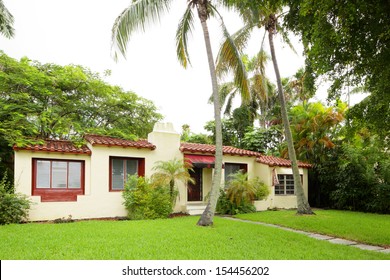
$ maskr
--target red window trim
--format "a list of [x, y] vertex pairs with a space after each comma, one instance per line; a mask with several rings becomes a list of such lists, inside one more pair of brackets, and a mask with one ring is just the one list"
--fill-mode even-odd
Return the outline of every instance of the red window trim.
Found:
[[[41, 202], [54, 202], [73, 201], [77, 201], [77, 196], [85, 194], [85, 160], [70, 160], [64, 159], [32, 158], [32, 196], [41, 196]], [[76, 162], [81, 163], [81, 187], [78, 189], [70, 189], [68, 188], [64, 189], [42, 188], [36, 188], [37, 170], [37, 161], [41, 161], [60, 162]], [[49, 179], [52, 180], [52, 178]]]
[[122, 189], [120, 190], [116, 189], [112, 189], [112, 161], [113, 159], [130, 160], [138, 160], [138, 176], [143, 177], [145, 176], [145, 158], [129, 157], [124, 157], [110, 156], [109, 159], [109, 192], [120, 192], [124, 190]]

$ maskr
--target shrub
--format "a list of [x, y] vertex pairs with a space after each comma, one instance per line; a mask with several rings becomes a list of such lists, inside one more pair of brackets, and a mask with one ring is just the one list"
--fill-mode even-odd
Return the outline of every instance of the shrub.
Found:
[[27, 196], [18, 193], [14, 193], [13, 188], [7, 180], [7, 175], [5, 174], [3, 178], [0, 182], [0, 225], [15, 223], [20, 223], [26, 220], [28, 216], [28, 212], [30, 208], [31, 202], [27, 198]]
[[124, 205], [128, 212], [128, 218], [133, 220], [167, 218], [171, 214], [173, 206], [170, 193], [169, 187], [153, 184], [146, 178], [133, 175], [128, 178], [125, 188], [122, 194], [124, 199]]
[[245, 201], [241, 201], [239, 205], [233, 202], [227, 197], [227, 193], [222, 189], [221, 188], [216, 208], [216, 212], [222, 214], [233, 215], [247, 213], [251, 213], [256, 212], [254, 205], [250, 202]]
[[221, 191], [217, 205], [216, 211], [222, 214], [229, 214], [234, 215], [234, 214], [255, 212], [256, 210], [253, 204], [254, 200], [261, 200], [266, 198], [269, 194], [269, 188], [257, 177], [248, 180], [248, 174], [240, 172], [240, 171], [231, 175], [231, 180], [229, 181], [227, 190], [221, 190]]

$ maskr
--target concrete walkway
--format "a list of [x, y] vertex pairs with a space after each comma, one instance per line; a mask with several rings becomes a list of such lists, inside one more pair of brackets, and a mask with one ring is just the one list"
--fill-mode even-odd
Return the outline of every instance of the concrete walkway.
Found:
[[223, 217], [223, 218], [236, 221], [254, 224], [264, 225], [265, 226], [277, 228], [284, 230], [293, 232], [305, 235], [312, 238], [319, 240], [325, 240], [332, 243], [336, 244], [340, 244], [354, 247], [359, 248], [364, 250], [375, 251], [385, 253], [390, 253], [390, 248], [385, 248], [383, 247], [370, 245], [344, 239], [334, 237], [326, 235], [309, 232], [294, 229], [282, 226], [271, 224], [260, 222], [245, 220], [240, 219], [231, 217]]

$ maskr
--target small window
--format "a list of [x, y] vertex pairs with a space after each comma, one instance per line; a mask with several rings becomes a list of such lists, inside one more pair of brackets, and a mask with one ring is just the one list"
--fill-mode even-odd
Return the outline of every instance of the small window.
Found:
[[[293, 175], [289, 174], [278, 174], [278, 178], [279, 184], [276, 184], [275, 187], [275, 195], [295, 195], [295, 187]], [[303, 178], [301, 174], [301, 183]]]
[[127, 180], [128, 176], [133, 175], [144, 176], [145, 161], [141, 158], [126, 158], [110, 157], [110, 191], [119, 191], [123, 190]]
[[226, 189], [231, 179], [231, 175], [240, 171], [244, 173], [248, 172], [247, 171], [247, 164], [231, 163], [225, 163], [224, 167], [225, 173], [224, 177], [225, 183], [225, 189]]
[[84, 162], [82, 161], [67, 160], [47, 159], [33, 159], [33, 180], [32, 195], [41, 195], [41, 201], [45, 202], [52, 201], [77, 201], [77, 195], [84, 195]]

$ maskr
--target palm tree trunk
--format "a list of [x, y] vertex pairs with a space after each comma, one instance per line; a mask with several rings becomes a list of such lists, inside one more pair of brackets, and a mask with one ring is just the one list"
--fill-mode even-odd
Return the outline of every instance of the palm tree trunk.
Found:
[[287, 113], [286, 103], [284, 95], [283, 90], [280, 74], [277, 62], [275, 50], [274, 45], [273, 36], [276, 29], [276, 19], [275, 15], [270, 15], [268, 24], [267, 25], [268, 34], [271, 53], [274, 68], [277, 82], [278, 92], [281, 108], [281, 112], [285, 133], [285, 135], [288, 147], [288, 153], [292, 164], [293, 174], [294, 179], [295, 191], [297, 198], [297, 214], [315, 214], [311, 209], [307, 199], [304, 193], [300, 177], [292, 135], [289, 121]]
[[222, 127], [220, 102], [218, 92], [218, 87], [216, 74], [214, 60], [212, 52], [209, 33], [207, 23], [207, 18], [208, 14], [207, 9], [207, 0], [200, 0], [197, 5], [198, 13], [201, 23], [205, 42], [211, 79], [212, 83], [213, 101], [214, 107], [215, 129], [216, 142], [215, 144], [216, 148], [215, 155], [215, 163], [213, 181], [209, 201], [197, 224], [200, 226], [209, 226], [213, 224], [213, 219], [219, 194], [222, 174]]

